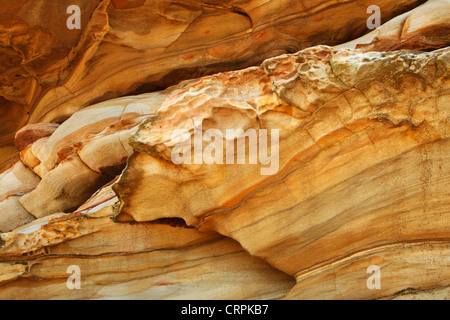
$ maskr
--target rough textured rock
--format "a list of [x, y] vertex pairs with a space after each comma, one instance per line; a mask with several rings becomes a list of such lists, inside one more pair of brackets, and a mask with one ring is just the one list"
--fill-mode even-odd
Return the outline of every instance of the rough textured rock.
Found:
[[[432, 53], [393, 52], [383, 53], [336, 50], [326, 47], [316, 47], [293, 54], [266, 60], [261, 68], [254, 68], [203, 78], [184, 91], [164, 101], [156, 116], [145, 123], [132, 137], [131, 143], [137, 152], [130, 157], [127, 167], [114, 187], [121, 202], [116, 213], [117, 221], [124, 215], [138, 221], [151, 221], [168, 217], [182, 217], [188, 225], [207, 231], [214, 230], [236, 240], [253, 255], [262, 258], [281, 270], [297, 278], [300, 289], [307, 275], [349, 259], [352, 255], [368, 255], [370, 251], [381, 251], [384, 259], [399, 259], [384, 253], [383, 248], [390, 249], [394, 244], [427, 243], [431, 255], [442, 252], [441, 245], [448, 246], [449, 222], [447, 218], [450, 194], [446, 186], [450, 180], [449, 153], [449, 72], [450, 52]], [[171, 161], [172, 149], [181, 140], [173, 131], [182, 127], [193, 137], [200, 122], [204, 133], [208, 129], [280, 129], [279, 170], [274, 176], [260, 175], [260, 165], [212, 164], [175, 164]], [[408, 288], [407, 278], [412, 274], [405, 273], [396, 278], [396, 286], [389, 286], [374, 293], [366, 288], [363, 282], [358, 289], [345, 287], [352, 295], [331, 292], [332, 297], [384, 297]], [[434, 288], [437, 273], [442, 272], [437, 268], [415, 284], [414, 289]], [[419, 256], [415, 271], [420, 273], [420, 267], [427, 264], [427, 256]], [[311, 297], [326, 296], [327, 288], [321, 286]], [[439, 285], [448, 286], [444, 272]], [[449, 262], [447, 258], [442, 258], [442, 266]], [[437, 241], [435, 249], [432, 239]], [[204, 139], [203, 148], [208, 144]]]
[[[171, 158], [172, 148], [180, 141], [174, 131], [181, 128], [194, 135], [195, 122], [203, 123], [203, 132], [210, 128], [229, 129], [280, 129], [279, 174], [293, 170], [289, 168], [306, 158], [311, 163], [316, 155], [327, 160], [338, 161], [339, 156], [331, 157], [350, 143], [353, 152], [360, 153], [354, 143], [359, 141], [366, 152], [357, 159], [367, 167], [382, 160], [391, 158], [419, 145], [448, 137], [448, 69], [449, 53], [362, 53], [349, 51], [337, 51], [327, 47], [316, 47], [299, 53], [266, 60], [261, 68], [254, 68], [203, 78], [184, 91], [165, 100], [155, 116], [148, 120], [133, 136], [130, 143], [138, 153], [133, 154], [125, 171], [115, 189], [122, 200], [121, 213], [126, 213], [141, 221], [182, 215], [189, 225], [196, 225], [217, 210], [228, 210], [259, 188], [267, 190], [267, 183], [276, 186], [275, 178], [261, 175], [259, 165], [173, 165]], [[150, 185], [143, 179], [139, 187], [127, 192], [128, 181], [139, 183], [136, 176], [149, 174]], [[141, 193], [150, 201], [162, 201], [161, 205], [148, 208], [140, 199]], [[348, 174], [364, 171], [360, 166], [355, 166]], [[377, 143], [391, 146], [377, 151]], [[168, 190], [173, 190], [162, 199], [160, 195]], [[351, 178], [341, 174], [338, 179]], [[367, 147], [365, 140], [374, 144]], [[347, 154], [347, 160], [356, 161]], [[434, 70], [430, 78], [428, 69]]]
[[[213, 232], [204, 233], [192, 228], [188, 228], [178, 221], [164, 221], [144, 224], [126, 223], [117, 224], [111, 221], [112, 207], [117, 198], [106, 188], [85, 205], [86, 209], [67, 215], [55, 215], [40, 219], [3, 237], [4, 246], [0, 254], [0, 299], [106, 299], [111, 298], [144, 299], [190, 299], [194, 296], [199, 299], [274, 299], [283, 297], [295, 282], [292, 278], [272, 267], [262, 260], [249, 256], [237, 242]], [[67, 290], [67, 268], [72, 265], [78, 265], [82, 271], [82, 290]]]
[[96, 190], [107, 182], [107, 178], [87, 167], [77, 155], [67, 157], [58, 167], [43, 176], [41, 181], [35, 189], [21, 198], [20, 202], [25, 209], [36, 217], [42, 217], [57, 212], [73, 210], [90, 197]]
[[[0, 76], [2, 101], [12, 112], [0, 108], [0, 119], [5, 121], [0, 142], [1, 171], [7, 168], [11, 154], [10, 141], [15, 141], [17, 162], [0, 175], [0, 274], [0, 299], [99, 299], [122, 298], [171, 299], [449, 299], [450, 181], [450, 75], [449, 25], [445, 18], [450, 2], [441, 0], [419, 1], [379, 1], [384, 25], [360, 38], [367, 18], [366, 2], [293, 2], [119, 1], [78, 2], [90, 18], [68, 38], [55, 35], [55, 28], [66, 22], [65, 18], [52, 26], [40, 20], [65, 8], [64, 0], [47, 12], [35, 4], [44, 2], [24, 0], [6, 5], [0, 37], [4, 62]], [[82, 291], [67, 289], [68, 266], [80, 266]], [[370, 290], [367, 285], [369, 265], [381, 269], [381, 289]], [[318, 43], [336, 45], [311, 47], [292, 54], [282, 54]], [[228, 69], [240, 69], [206, 76], [198, 76]], [[221, 18], [231, 23], [220, 29]], [[154, 19], [142, 20], [142, 12]]]
[[[422, 0], [394, 0], [326, 1], [322, 0], [302, 1], [281, 0], [273, 1], [247, 0], [242, 1], [162, 0], [153, 1], [135, 0], [63, 0], [59, 1], [37, 0], [21, 0], [17, 1], [1, 0], [0, 20], [0, 106], [1, 118], [7, 121], [7, 131], [1, 132], [0, 147], [4, 155], [0, 160], [5, 169], [14, 157], [13, 134], [26, 123], [64, 121], [75, 111], [92, 104], [127, 94], [142, 93], [176, 84], [181, 80], [222, 71], [242, 68], [259, 63], [266, 58], [320, 44], [334, 45], [351, 40], [366, 33], [367, 6], [377, 4], [382, 11], [383, 22], [420, 4]], [[78, 5], [81, 10], [81, 29], [68, 29], [65, 24], [70, 15], [65, 12], [70, 5]]]

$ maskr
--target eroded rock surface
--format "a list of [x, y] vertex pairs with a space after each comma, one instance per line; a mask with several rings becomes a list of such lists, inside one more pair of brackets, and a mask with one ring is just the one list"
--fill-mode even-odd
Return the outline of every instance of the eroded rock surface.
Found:
[[[298, 279], [300, 288], [307, 274], [321, 270], [356, 255], [364, 256], [373, 250], [390, 250], [393, 245], [427, 242], [431, 254], [440, 255], [443, 246], [448, 246], [449, 221], [447, 217], [450, 194], [445, 186], [450, 180], [449, 153], [449, 72], [450, 52], [430, 53], [396, 52], [384, 53], [337, 50], [324, 46], [266, 60], [262, 66], [203, 78], [184, 91], [165, 100], [154, 118], [147, 121], [131, 138], [131, 144], [137, 152], [130, 157], [127, 167], [114, 187], [120, 201], [116, 219], [133, 217], [135, 221], [151, 221], [168, 217], [181, 217], [188, 225], [204, 230], [213, 230], [237, 240], [248, 251]], [[232, 164], [194, 164], [194, 145], [190, 144], [192, 159], [191, 164], [175, 165], [172, 160], [173, 148], [181, 142], [174, 130], [182, 128], [188, 131], [192, 142], [199, 123], [204, 131], [213, 128], [221, 130], [225, 138], [225, 129], [256, 129], [279, 130], [279, 170], [273, 175], [262, 175], [260, 169], [266, 165]], [[352, 297], [378, 298], [396, 293], [392, 287], [373, 293], [363, 285], [357, 290], [352, 287]], [[430, 286], [435, 282], [435, 274], [430, 272], [429, 283], [422, 278], [417, 285]], [[448, 286], [447, 278], [443, 274], [439, 285]], [[426, 260], [417, 261], [417, 273]], [[406, 273], [396, 281], [406, 280], [411, 274]], [[211, 142], [203, 138], [203, 151]], [[448, 259], [443, 257], [442, 264], [448, 263]], [[341, 297], [337, 291], [332, 297]], [[432, 239], [437, 241], [435, 248]]]
[[[242, 299], [276, 299], [285, 296], [294, 283], [293, 278], [275, 269], [262, 260], [251, 256], [236, 242], [213, 232], [204, 233], [175, 221], [164, 221], [144, 224], [126, 223], [117, 224], [111, 220], [112, 208], [116, 199], [106, 187], [79, 211], [66, 215], [55, 215], [40, 219], [3, 237], [4, 244], [0, 254], [0, 299], [109, 299], [113, 298], [140, 299]], [[81, 290], [69, 290], [66, 285], [67, 267], [77, 265], [82, 273]]]
[[[14, 157], [13, 138], [15, 132], [27, 123], [63, 121], [76, 111], [98, 102], [121, 96], [158, 90], [177, 83], [182, 80], [227, 70], [243, 68], [260, 63], [264, 59], [288, 52], [293, 52], [318, 44], [336, 45], [353, 39], [366, 33], [367, 7], [376, 4], [382, 11], [382, 23], [421, 4], [422, 0], [392, 0], [328, 1], [321, 0], [305, 1], [278, 0], [274, 1], [247, 0], [243, 1], [157, 0], [153, 1], [133, 0], [62, 0], [58, 1], [38, 0], [21, 0], [17, 1], [1, 0], [0, 20], [0, 115], [7, 125], [5, 132], [0, 132], [0, 145], [1, 151], [0, 166], [7, 167]], [[66, 22], [70, 15], [66, 13], [70, 5], [78, 5], [81, 12], [80, 29], [67, 29]]]
[[[0, 170], [4, 171], [12, 154], [11, 141], [15, 141], [15, 165], [0, 174], [0, 279], [0, 299], [108, 299], [113, 298], [178, 299], [450, 299], [449, 264], [450, 101], [448, 0], [418, 1], [379, 1], [385, 24], [360, 38], [367, 19], [366, 2], [255, 2], [77, 1], [89, 18], [83, 20], [82, 28], [66, 38], [54, 33], [66, 18], [50, 26], [39, 21], [66, 8], [63, 0], [49, 11], [36, 9], [40, 1], [21, 1], [8, 4], [0, 15], [12, 23], [0, 25], [4, 65], [0, 71], [1, 93], [0, 119], [5, 120], [0, 143]], [[67, 289], [68, 266], [79, 266], [82, 276], [81, 290]], [[367, 282], [369, 265], [381, 268], [381, 289], [369, 290]], [[238, 70], [202, 76], [231, 68]], [[221, 20], [228, 22], [227, 28], [219, 28]], [[153, 19], [143, 19], [142, 12]]]
[[450, 23], [447, 18], [450, 14], [450, 2], [447, 0], [429, 0], [426, 3], [387, 22], [372, 32], [350, 42], [336, 46], [336, 48], [357, 48], [366, 51], [382, 51], [406, 49], [417, 50], [430, 50], [445, 47], [450, 44]]

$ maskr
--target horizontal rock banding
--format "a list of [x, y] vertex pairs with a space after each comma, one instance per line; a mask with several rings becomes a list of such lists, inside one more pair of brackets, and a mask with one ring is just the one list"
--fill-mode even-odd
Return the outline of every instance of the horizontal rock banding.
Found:
[[[115, 198], [95, 204], [109, 193], [107, 188], [85, 205], [90, 208], [73, 214], [49, 216], [35, 221], [26, 228], [20, 228], [3, 238], [4, 243], [0, 255], [0, 299], [51, 299], [55, 297], [62, 299], [105, 299], [116, 298], [139, 299], [191, 299], [193, 294], [202, 299], [274, 299], [283, 297], [294, 283], [292, 278], [273, 268], [264, 261], [250, 256], [234, 241], [213, 232], [205, 233], [180, 225], [168, 223], [135, 224], [115, 223], [110, 219]], [[81, 290], [68, 290], [66, 283], [68, 275], [67, 268], [72, 265], [78, 265], [82, 273]]]

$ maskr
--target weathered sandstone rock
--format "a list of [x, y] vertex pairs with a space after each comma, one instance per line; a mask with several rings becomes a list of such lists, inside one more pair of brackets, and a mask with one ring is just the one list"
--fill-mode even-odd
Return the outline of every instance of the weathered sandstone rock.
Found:
[[33, 191], [21, 197], [20, 202], [24, 208], [34, 216], [39, 218], [50, 214], [64, 211], [69, 212], [77, 207], [86, 200], [99, 188], [111, 179], [92, 170], [84, 164], [77, 155], [71, 155], [64, 160], [58, 167], [44, 175], [41, 181]]
[[[447, 218], [449, 167], [448, 50], [432, 53], [402, 52], [382, 53], [339, 50], [321, 46], [267, 60], [262, 66], [206, 77], [151, 95], [151, 99], [128, 113], [124, 107], [148, 99], [147, 95], [113, 100], [84, 110], [97, 110], [99, 116], [90, 120], [88, 112], [78, 112], [56, 129], [52, 136], [34, 141], [51, 152], [37, 152], [49, 170], [35, 189], [20, 199], [7, 198], [18, 213], [21, 207], [38, 217], [54, 213], [2, 236], [3, 248], [0, 252], [4, 283], [0, 292], [6, 298], [17, 297], [30, 288], [29, 276], [40, 281], [27, 298], [40, 297], [87, 298], [129, 297], [134, 298], [226, 298], [215, 277], [221, 278], [219, 265], [236, 270], [236, 274], [249, 273], [249, 279], [277, 279], [273, 281], [250, 280], [251, 286], [236, 279], [230, 282], [235, 289], [226, 291], [232, 298], [287, 298], [364, 298], [447, 297], [448, 277], [446, 273], [449, 222]], [[210, 129], [264, 129], [279, 129], [279, 164], [274, 175], [260, 175], [266, 164], [173, 164], [171, 150], [182, 140], [172, 132], [180, 128], [194, 137], [200, 122], [203, 133]], [[206, 258], [208, 269], [194, 269], [188, 273], [168, 270], [158, 263], [154, 273], [138, 271], [152, 259], [140, 232], [147, 234], [155, 230], [163, 242], [182, 251], [188, 269], [192, 260], [222, 250], [226, 259]], [[113, 186], [118, 196], [107, 186], [72, 214], [57, 213], [78, 206], [106, 181], [93, 182], [92, 177], [112, 179], [101, 166], [112, 168], [124, 160], [120, 157], [131, 154], [131, 146], [135, 152], [129, 157], [127, 167]], [[65, 283], [66, 267], [79, 264], [86, 274], [85, 292], [68, 292]], [[366, 268], [373, 263], [383, 269], [383, 288], [372, 292], [365, 287]], [[227, 238], [237, 240], [247, 252], [295, 278], [297, 284], [258, 260], [255, 267], [236, 242]], [[121, 278], [119, 285], [106, 285], [113, 280], [107, 276], [120, 265], [134, 272]], [[182, 242], [184, 231], [199, 241], [200, 252], [185, 248]], [[204, 297], [196, 290], [198, 280], [212, 287]], [[85, 259], [110, 252], [93, 266]], [[180, 218], [187, 222], [170, 226], [164, 218]], [[128, 136], [132, 133], [130, 147], [124, 147], [120, 134]], [[214, 269], [209, 281], [198, 274]], [[18, 258], [31, 267], [17, 268]], [[58, 191], [67, 189], [68, 197], [58, 197]], [[117, 116], [109, 109], [123, 106]], [[71, 257], [73, 251], [87, 253]], [[235, 251], [238, 259], [228, 258]]]
[[21, 196], [35, 189], [40, 181], [39, 177], [32, 172], [31, 170], [24, 166], [22, 162], [18, 161], [14, 166], [1, 174], [0, 175], [0, 232], [8, 232], [15, 228], [30, 222], [36, 218], [25, 210], [19, 202]]
[[0, 174], [0, 202], [4, 200], [7, 196], [14, 195], [22, 195], [31, 191], [37, 186], [40, 181], [39, 177], [34, 174], [31, 170], [24, 166], [22, 162], [18, 161], [12, 168]]
[[[397, 243], [376, 247], [353, 254], [337, 262], [297, 275], [297, 285], [287, 294], [286, 299], [359, 299], [363, 297], [367, 299], [450, 299], [449, 282], [450, 274], [449, 241], [436, 239], [435, 241], [431, 240], [412, 242]], [[383, 291], [367, 289], [366, 282], [369, 275], [365, 271], [368, 266], [377, 265], [381, 270], [381, 287]]]
[[[59, 212], [69, 212], [83, 203], [101, 186], [113, 179], [115, 175], [120, 174], [133, 150], [128, 141], [131, 134], [137, 130], [137, 126], [145, 119], [154, 114], [164, 99], [170, 94], [175, 94], [191, 82], [187, 81], [163, 91], [116, 99], [91, 106], [75, 113], [61, 125], [43, 124], [28, 125], [16, 134], [16, 142], [19, 149], [22, 162], [36, 173], [42, 180], [26, 190], [25, 195], [19, 200], [23, 207], [36, 218]], [[5, 177], [5, 185], [13, 185]], [[5, 224], [4, 228], [10, 230], [18, 225], [8, 227]], [[39, 179], [24, 167], [32, 175]]]
[[[236, 242], [213, 232], [202, 232], [185, 226], [176, 221], [165, 221], [144, 224], [126, 223], [117, 224], [111, 221], [112, 207], [117, 198], [108, 196], [112, 190], [106, 188], [85, 205], [85, 209], [69, 215], [55, 215], [40, 219], [27, 226], [3, 236], [4, 245], [0, 255], [0, 299], [107, 299], [111, 298], [146, 299], [271, 299], [282, 298], [295, 283], [292, 278], [272, 267], [260, 259], [252, 257]], [[65, 284], [69, 275], [66, 269], [72, 265], [80, 266], [81, 273], [81, 290], [69, 290]]]
[[[137, 221], [151, 221], [168, 217], [184, 219], [188, 225], [207, 231], [213, 230], [236, 240], [253, 255], [263, 258], [277, 268], [297, 278], [300, 288], [310, 272], [329, 268], [353, 255], [369, 255], [371, 250], [390, 250], [394, 244], [427, 243], [432, 256], [442, 251], [441, 246], [448, 246], [450, 222], [447, 218], [450, 195], [446, 186], [450, 178], [449, 158], [449, 72], [450, 52], [430, 53], [396, 52], [384, 53], [337, 50], [322, 46], [266, 60], [262, 66], [203, 78], [184, 91], [165, 100], [154, 118], [149, 119], [132, 137], [131, 143], [137, 152], [130, 157], [127, 167], [114, 187], [121, 203], [116, 212], [116, 220], [132, 217]], [[279, 171], [271, 176], [262, 176], [259, 169], [265, 165], [211, 164], [174, 164], [171, 159], [173, 148], [182, 141], [176, 129], [185, 129], [189, 137], [194, 136], [199, 123], [204, 131], [215, 127], [223, 132], [227, 129], [279, 129]], [[407, 273], [396, 279], [395, 285], [374, 292], [367, 290], [364, 283], [348, 297], [382, 298], [408, 288]], [[415, 289], [429, 289], [448, 285], [444, 272], [438, 283], [431, 271], [428, 276], [417, 281]], [[311, 297], [344, 297], [319, 286]], [[427, 263], [426, 256], [418, 255], [416, 272]], [[365, 277], [365, 270], [350, 269], [355, 272]], [[188, 144], [194, 159], [194, 144]], [[203, 148], [211, 143], [204, 138]]]
[[49, 136], [53, 134], [53, 132], [60, 126], [55, 123], [38, 123], [36, 124], [30, 124], [25, 126], [16, 132], [15, 137], [15, 144], [19, 151], [21, 151], [32, 144], [36, 141]]
[[450, 45], [450, 23], [448, 18], [450, 15], [450, 2], [447, 0], [429, 0], [424, 4], [410, 11], [396, 17], [370, 33], [347, 43], [336, 46], [336, 48], [343, 49], [350, 49], [357, 48], [366, 51], [382, 51], [406, 49], [415, 50], [429, 50], [435, 48], [442, 48]]
[[[0, 299], [378, 299], [449, 299], [450, 197], [450, 101], [448, 1], [298, 1], [139, 1], [74, 1], [83, 8], [82, 30], [66, 30], [65, 0], [48, 10], [45, 1], [22, 0], [5, 4], [0, 15], [0, 183]], [[383, 26], [355, 40], [366, 31], [367, 5], [381, 6]], [[67, 283], [72, 266], [81, 271], [81, 290], [69, 290]], [[373, 266], [381, 271], [381, 288], [371, 290], [368, 280]], [[335, 46], [314, 46], [293, 54], [284, 54], [319, 43]]]
[[4, 200], [0, 202], [0, 232], [8, 232], [15, 228], [19, 227], [28, 223], [34, 220], [36, 218], [23, 208], [19, 201], [20, 196], [9, 196]]
[[[233, 69], [238, 69], [257, 64], [266, 58], [320, 44], [336, 45], [351, 40], [366, 33], [367, 7], [374, 4], [379, 6], [382, 12], [382, 23], [421, 4], [423, 0], [392, 0], [328, 1], [319, 0], [305, 1], [278, 0], [272, 1], [246, 0], [242, 1], [162, 0], [153, 1], [133, 0], [120, 1], [102, 0], [62, 0], [49, 3], [45, 0], [26, 0], [10, 1], [4, 0], [1, 5], [0, 20], [0, 115], [6, 122], [8, 130], [0, 131], [0, 166], [6, 169], [14, 157], [15, 150], [12, 143], [14, 133], [26, 123], [47, 122], [62, 122], [77, 110], [96, 103], [120, 96], [158, 90], [177, 83], [181, 80]], [[66, 9], [71, 5], [79, 5], [81, 12], [81, 29], [68, 29], [66, 23], [69, 16]]]
[[0, 95], [0, 116], [1, 120], [0, 141], [0, 173], [12, 167], [17, 160], [17, 149], [14, 143], [14, 137], [17, 130], [26, 125], [28, 119], [23, 105], [7, 101], [2, 97]]

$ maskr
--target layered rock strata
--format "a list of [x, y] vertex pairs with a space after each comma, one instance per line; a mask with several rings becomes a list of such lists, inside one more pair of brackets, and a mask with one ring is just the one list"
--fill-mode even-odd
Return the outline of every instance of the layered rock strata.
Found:
[[[4, 235], [3, 261], [6, 269], [5, 297], [13, 297], [28, 286], [27, 277], [34, 277], [33, 268], [26, 267], [18, 271], [10, 263], [28, 251], [27, 266], [53, 259], [53, 248], [74, 246], [80, 233], [73, 225], [83, 221], [83, 230], [112, 241], [108, 228], [168, 228], [178, 234], [188, 230], [202, 237], [216, 232], [237, 241], [246, 251], [296, 279], [295, 287], [290, 277], [283, 278], [286, 284], [275, 296], [291, 298], [374, 298], [434, 295], [446, 297], [447, 277], [446, 273], [449, 226], [447, 216], [449, 194], [445, 186], [449, 181], [448, 154], [449, 114], [448, 107], [448, 78], [449, 50], [433, 53], [399, 52], [382, 53], [341, 50], [321, 46], [267, 60], [261, 66], [220, 74], [182, 83], [163, 92], [115, 100], [97, 105], [76, 113], [48, 136], [31, 138], [31, 146], [37, 143], [35, 174], [19, 163], [14, 169], [32, 174], [36, 184], [24, 187], [17, 204], [34, 217], [50, 216]], [[174, 132], [181, 129], [193, 139], [200, 125], [203, 140], [207, 129], [242, 129], [243, 134], [250, 129], [267, 129], [269, 148], [273, 153], [270, 136], [274, 129], [279, 130], [277, 170], [268, 175], [260, 174], [268, 164], [226, 164], [226, 150], [221, 164], [173, 163], [173, 147], [183, 142]], [[60, 202], [46, 198], [57, 181], [81, 192], [85, 188], [96, 189], [105, 182], [86, 177], [81, 169], [64, 169], [77, 163], [97, 176], [112, 179], [129, 154], [126, 170], [112, 184], [115, 194], [109, 188], [91, 199], [73, 214], [60, 216], [57, 209], [48, 205], [79, 206], [84, 200], [66, 192]], [[387, 274], [382, 290], [370, 291], [365, 287], [365, 268], [374, 263], [380, 265]], [[121, 132], [130, 138], [130, 145], [107, 165], [94, 165], [96, 157], [83, 156], [84, 146], [92, 143], [91, 154], [110, 159], [124, 143], [120, 138]], [[86, 282], [88, 289], [79, 298], [111, 297], [93, 282]], [[120, 296], [139, 297], [143, 291], [150, 297], [160, 297], [154, 284]], [[101, 209], [105, 229], [96, 229], [95, 219], [88, 218], [97, 205]], [[174, 229], [161, 222], [168, 218], [185, 220]], [[141, 241], [130, 241], [130, 249], [140, 253]], [[61, 228], [49, 237], [46, 232], [53, 222]], [[222, 147], [239, 138], [225, 136]], [[49, 294], [60, 294], [65, 282], [59, 280], [58, 289]], [[415, 277], [422, 267], [428, 270], [425, 276]], [[257, 293], [258, 298], [268, 294], [267, 288]], [[46, 287], [44, 277], [37, 276], [43, 281], [37, 292]], [[203, 141], [202, 155], [211, 140]], [[99, 260], [94, 265], [104, 268], [106, 262]], [[249, 162], [250, 148], [247, 142], [245, 151]], [[267, 273], [280, 277], [273, 269], [267, 268]], [[340, 287], [330, 291], [328, 284], [335, 286], [338, 281]], [[19, 133], [16, 141], [27, 141]], [[112, 150], [111, 156], [104, 156], [105, 150]], [[132, 285], [124, 278], [126, 289]], [[127, 231], [117, 231], [121, 238]], [[59, 276], [49, 273], [48, 279]], [[116, 138], [107, 139], [114, 132]]]
[[[415, 273], [396, 273], [395, 284], [376, 292], [368, 291], [363, 282], [358, 289], [345, 287], [352, 295], [339, 291], [331, 292], [329, 297], [359, 297], [376, 298], [392, 295], [408, 287], [428, 289], [434, 285], [448, 286], [448, 275], [441, 269], [450, 262], [442, 250], [447, 250], [449, 233], [448, 206], [450, 195], [446, 186], [449, 180], [449, 51], [434, 53], [394, 52], [386, 53], [366, 53], [318, 47], [264, 61], [262, 68], [254, 68], [203, 78], [188, 89], [165, 100], [154, 118], [149, 119], [130, 139], [135, 150], [119, 180], [113, 187], [121, 200], [115, 219], [150, 221], [170, 217], [183, 218], [186, 223], [203, 231], [213, 230], [236, 240], [248, 251], [297, 279], [301, 288], [310, 274], [327, 270], [339, 263], [355, 265], [354, 259], [403, 259], [416, 249], [420, 252], [426, 248], [427, 254], [418, 255], [413, 269], [418, 273], [427, 264], [428, 254], [440, 256], [440, 266], [413, 284], [409, 279]], [[182, 128], [190, 134], [188, 141], [194, 141], [197, 124], [202, 124], [203, 133], [212, 128], [220, 130], [226, 139], [220, 145], [228, 144], [225, 129], [279, 130], [279, 170], [272, 176], [261, 175], [261, 164], [226, 164], [225, 154], [221, 164], [173, 164], [173, 148], [182, 143], [174, 130]], [[203, 156], [211, 140], [203, 136]], [[320, 298], [328, 289], [324, 287], [314, 294]], [[309, 292], [298, 297], [315, 296]], [[296, 297], [296, 289], [288, 296]], [[192, 142], [192, 159], [195, 153]]]
[[[182, 80], [223, 71], [243, 68], [260, 63], [267, 58], [321, 44], [336, 45], [353, 39], [366, 33], [367, 7], [371, 5], [380, 6], [382, 23], [421, 4], [423, 0], [401, 0], [325, 1], [321, 0], [303, 1], [278, 0], [274, 1], [247, 0], [243, 1], [209, 1], [187, 0], [176, 1], [112, 0], [64, 0], [60, 1], [36, 0], [5, 1], [1, 2], [0, 23], [0, 114], [8, 129], [0, 132], [0, 167], [5, 169], [13, 162], [15, 151], [13, 141], [14, 132], [27, 123], [48, 122], [61, 122], [81, 108], [116, 97], [158, 90], [177, 83]], [[68, 29], [67, 22], [72, 17], [66, 10], [73, 5], [80, 7], [80, 29]]]
[[[24, 92], [9, 90], [2, 81], [2, 101], [18, 116], [2, 111], [7, 140], [15, 143], [15, 165], [0, 174], [0, 271], [0, 299], [109, 299], [113, 298], [186, 299], [450, 299], [449, 209], [450, 55], [447, 19], [449, 1], [431, 0], [420, 6], [415, 1], [379, 1], [384, 13], [405, 12], [367, 35], [343, 44], [359, 34], [360, 17], [356, 2], [304, 3], [302, 8], [276, 0], [278, 19], [266, 15], [273, 4], [247, 1], [237, 3], [108, 1], [90, 2], [83, 12], [91, 15], [76, 38], [55, 39], [45, 53], [24, 49], [13, 35], [25, 26], [13, 17], [30, 18], [31, 2], [23, 1], [7, 7], [14, 22], [2, 36], [26, 57], [21, 66], [28, 72], [40, 64], [41, 71], [32, 71], [39, 80], [13, 85]], [[149, 10], [159, 15], [152, 25], [159, 33], [179, 31], [178, 39], [165, 39], [172, 44], [158, 51], [158, 44], [147, 39], [150, 33], [132, 33], [145, 27], [138, 14], [134, 24], [123, 24], [134, 13]], [[232, 28], [211, 30], [211, 42], [190, 42], [217, 18], [237, 22]], [[337, 36], [327, 42], [338, 46], [317, 46], [257, 62], [262, 59], [324, 41], [326, 30]], [[350, 8], [356, 13], [350, 29], [350, 15], [331, 26], [329, 13]], [[73, 266], [81, 271], [81, 290], [70, 290], [67, 281]], [[368, 278], [374, 266], [381, 271], [381, 288], [371, 289]], [[33, 27], [28, 45], [51, 37], [38, 26]], [[175, 84], [167, 89], [111, 99], [118, 95], [150, 90]], [[293, 21], [298, 19], [316, 28], [301, 31]], [[200, 77], [204, 74], [251, 65], [257, 66]], [[33, 123], [23, 118], [20, 111], [25, 104]], [[242, 31], [244, 20], [252, 22], [251, 32]], [[9, 158], [10, 147], [0, 152], [1, 159]], [[76, 42], [78, 51], [62, 56]], [[186, 52], [194, 55], [189, 61], [181, 59]], [[187, 28], [177, 29], [182, 20]], [[184, 21], [188, 12], [193, 20]]]
[[[175, 220], [140, 224], [118, 224], [111, 221], [112, 208], [116, 199], [109, 188], [104, 188], [83, 207], [71, 214], [50, 216], [36, 220], [25, 227], [19, 228], [3, 237], [3, 247], [0, 253], [0, 299], [193, 299], [276, 299], [285, 296], [295, 282], [291, 277], [275, 269], [262, 260], [251, 256], [236, 242], [213, 232], [200, 232]], [[69, 290], [67, 284], [70, 266], [77, 266], [81, 272], [80, 289]]]

